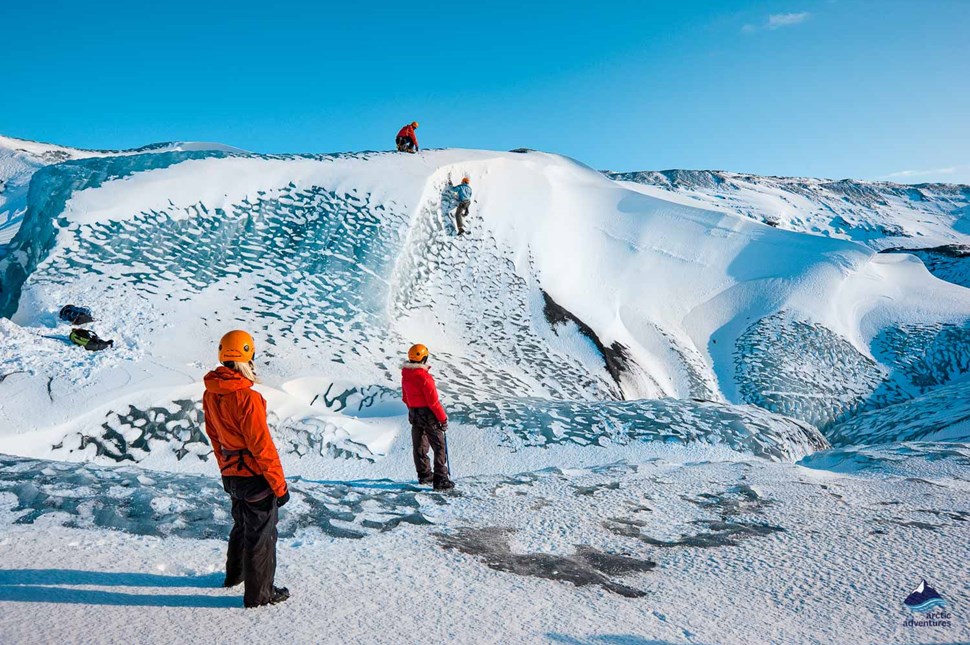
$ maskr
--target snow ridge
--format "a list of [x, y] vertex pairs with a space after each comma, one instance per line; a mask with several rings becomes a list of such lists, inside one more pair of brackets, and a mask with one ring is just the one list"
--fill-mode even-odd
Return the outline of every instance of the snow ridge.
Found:
[[970, 186], [957, 184], [906, 184], [790, 177], [771, 177], [721, 171], [687, 170], [606, 173], [615, 180], [640, 187], [650, 195], [665, 196], [679, 202], [731, 213], [778, 228], [855, 241], [879, 251], [913, 252], [920, 256], [932, 272], [940, 278], [970, 287], [970, 266], [964, 262], [970, 238]]

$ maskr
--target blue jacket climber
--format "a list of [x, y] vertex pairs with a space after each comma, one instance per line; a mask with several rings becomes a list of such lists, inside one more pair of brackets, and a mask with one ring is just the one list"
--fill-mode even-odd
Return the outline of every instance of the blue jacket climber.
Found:
[[470, 201], [472, 196], [472, 189], [469, 183], [466, 183], [469, 181], [466, 177], [461, 184], [451, 187], [451, 189], [456, 195], [460, 202], [466, 201]]

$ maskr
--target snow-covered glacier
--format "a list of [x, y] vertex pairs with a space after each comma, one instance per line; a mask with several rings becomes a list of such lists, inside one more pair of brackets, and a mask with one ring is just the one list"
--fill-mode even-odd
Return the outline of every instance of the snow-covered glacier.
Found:
[[919, 256], [929, 270], [942, 279], [970, 287], [970, 186], [957, 184], [899, 184], [882, 181], [833, 180], [801, 177], [767, 177], [727, 171], [667, 170], [619, 173], [611, 172], [609, 176], [631, 188], [672, 200], [734, 214], [775, 227], [859, 242], [881, 252], [906, 252]]
[[[12, 639], [70, 641], [95, 630], [102, 640], [212, 640], [211, 625], [246, 621], [253, 638], [299, 642], [400, 642], [400, 633], [477, 643], [486, 632], [505, 642], [913, 642], [902, 601], [923, 577], [955, 607], [966, 606], [968, 504], [970, 301], [956, 254], [947, 274], [924, 253], [881, 253], [887, 249], [960, 244], [961, 186], [902, 187], [684, 171], [623, 177], [598, 172], [570, 159], [545, 153], [432, 150], [416, 154], [257, 155], [215, 144], [163, 144], [132, 151], [86, 151], [0, 139], [0, 319], [0, 605], [10, 614], [4, 632]], [[292, 499], [280, 514], [277, 580], [291, 588], [293, 599], [250, 620], [235, 590], [220, 587], [230, 514], [204, 430], [201, 378], [216, 362], [214, 347], [226, 329], [253, 330], [272, 435], [280, 450]], [[445, 495], [415, 484], [398, 371], [404, 350], [415, 341], [427, 343], [450, 422], [448, 440], [457, 491]], [[97, 319], [90, 327], [116, 344], [106, 352], [87, 352], [69, 343], [57, 311], [66, 303], [90, 306]], [[468, 175], [474, 189], [469, 236], [455, 237], [448, 186]], [[926, 640], [967, 641], [965, 621], [926, 633]]]
[[[315, 459], [380, 461], [405, 421], [396, 393], [402, 349], [417, 340], [431, 345], [442, 394], [455, 422], [481, 432], [479, 441], [507, 452], [564, 445], [601, 449], [647, 444], [707, 444], [773, 459], [795, 460], [829, 445], [823, 433], [859, 414], [908, 401], [968, 371], [970, 291], [933, 277], [914, 256], [880, 254], [854, 241], [774, 228], [738, 215], [642, 193], [570, 159], [538, 152], [432, 151], [416, 156], [381, 153], [267, 156], [226, 149], [158, 150], [76, 159], [42, 167], [33, 173], [20, 228], [0, 265], [0, 331], [4, 337], [0, 452], [205, 470], [208, 451], [199, 415], [200, 377], [211, 365], [214, 343], [227, 328], [251, 328], [260, 343], [261, 377], [293, 468], [310, 468]], [[97, 312], [96, 332], [117, 342], [114, 351], [90, 355], [66, 345], [55, 314], [66, 303], [89, 305]], [[448, 185], [468, 175], [476, 192], [470, 236], [455, 238]]]
[[8, 137], [0, 135], [0, 258], [5, 254], [7, 245], [19, 229], [26, 211], [26, 201], [32, 176], [40, 169], [49, 165], [71, 160], [102, 157], [139, 155], [153, 153], [199, 151], [246, 152], [240, 149], [216, 143], [190, 142], [172, 142], [153, 144], [130, 150], [86, 150]]

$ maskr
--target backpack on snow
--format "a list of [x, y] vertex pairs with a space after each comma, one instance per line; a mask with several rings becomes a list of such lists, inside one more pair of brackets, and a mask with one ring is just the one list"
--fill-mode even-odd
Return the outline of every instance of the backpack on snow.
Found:
[[84, 348], [89, 351], [98, 351], [113, 347], [113, 340], [106, 341], [97, 336], [97, 334], [92, 331], [76, 328], [72, 330], [69, 338], [71, 342]]
[[60, 319], [73, 325], [83, 325], [94, 321], [89, 308], [72, 305], [66, 305], [60, 310], [59, 315]]

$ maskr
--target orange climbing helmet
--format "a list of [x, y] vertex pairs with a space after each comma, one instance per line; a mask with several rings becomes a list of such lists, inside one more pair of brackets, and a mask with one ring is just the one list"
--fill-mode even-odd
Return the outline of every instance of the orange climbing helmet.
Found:
[[470, 184], [470, 178], [466, 176], [466, 177], [463, 178], [461, 183], [464, 184]]
[[410, 125], [414, 128], [418, 128], [419, 127], [419, 123], [417, 121], [413, 121]]
[[409, 361], [417, 363], [421, 362], [428, 358], [429, 354], [428, 348], [424, 345], [419, 343], [412, 346], [408, 352], [408, 357]]
[[220, 341], [219, 346], [219, 362], [238, 362], [247, 363], [253, 360], [255, 356], [255, 344], [253, 338], [248, 332], [240, 330], [234, 330], [224, 335]]

